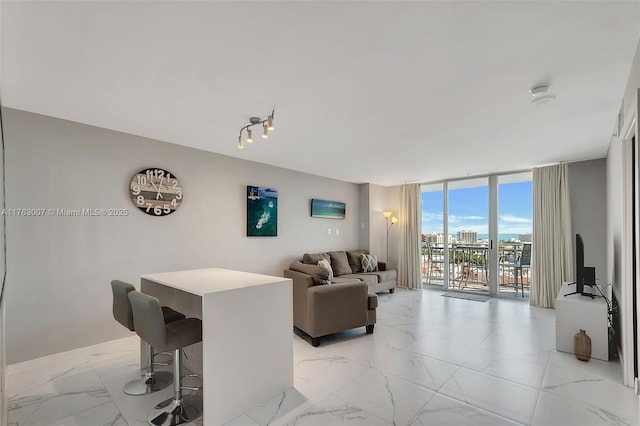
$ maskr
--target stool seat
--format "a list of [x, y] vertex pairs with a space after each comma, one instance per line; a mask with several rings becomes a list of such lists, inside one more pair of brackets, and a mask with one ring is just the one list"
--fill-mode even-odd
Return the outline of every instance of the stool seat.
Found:
[[166, 334], [167, 336], [166, 345], [162, 347], [161, 351], [169, 351], [185, 347], [193, 344], [202, 341], [202, 320], [195, 318], [188, 318], [166, 325]]
[[180, 312], [176, 311], [171, 308], [166, 306], [162, 306], [161, 308], [164, 319], [165, 324], [169, 324], [186, 318], [186, 316]]

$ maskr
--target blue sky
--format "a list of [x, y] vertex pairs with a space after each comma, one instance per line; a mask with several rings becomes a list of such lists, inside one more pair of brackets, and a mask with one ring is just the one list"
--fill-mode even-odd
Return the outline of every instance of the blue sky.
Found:
[[[488, 186], [482, 186], [471, 188], [455, 189], [449, 190], [449, 233], [453, 234], [461, 230], [472, 230], [482, 234], [488, 234]], [[499, 184], [498, 196], [499, 234], [518, 234], [532, 231], [532, 181], [527, 182]], [[443, 228], [443, 191], [422, 192], [422, 219], [423, 233], [442, 232]]]

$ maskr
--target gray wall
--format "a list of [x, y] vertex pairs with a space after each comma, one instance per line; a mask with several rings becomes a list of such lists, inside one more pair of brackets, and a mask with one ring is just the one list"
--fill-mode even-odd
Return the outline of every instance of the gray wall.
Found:
[[606, 234], [607, 225], [606, 216], [606, 192], [607, 188], [606, 159], [600, 159], [568, 164], [572, 234], [581, 234], [585, 248], [585, 266], [596, 267], [596, 282], [601, 288], [605, 288], [607, 274], [606, 269], [607, 259]]
[[[21, 111], [4, 109], [7, 168], [7, 208], [129, 208], [130, 214], [125, 217], [7, 217], [8, 266], [6, 324], [7, 360], [9, 364], [125, 336], [130, 333], [112, 319], [110, 280], [119, 278], [139, 285], [139, 275], [146, 273], [206, 267], [220, 267], [281, 276], [283, 268], [306, 252], [355, 248], [359, 241], [359, 190], [357, 185], [310, 175]], [[184, 202], [177, 212], [166, 217], [152, 217], [134, 209], [128, 194], [129, 179], [139, 170], [155, 166], [165, 168], [175, 173], [181, 181], [185, 195]], [[245, 233], [246, 185], [268, 186], [279, 190], [278, 238], [246, 238]], [[310, 217], [310, 198], [341, 200], [347, 204], [347, 218], [340, 221]], [[335, 230], [328, 236], [327, 227]]]

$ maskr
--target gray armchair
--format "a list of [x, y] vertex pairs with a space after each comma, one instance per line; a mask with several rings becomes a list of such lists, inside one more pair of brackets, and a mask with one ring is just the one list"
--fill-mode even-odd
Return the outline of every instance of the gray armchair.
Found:
[[373, 333], [376, 316], [376, 311], [378, 300], [376, 295], [368, 292], [368, 287], [366, 283], [356, 279], [349, 279], [345, 278], [332, 284], [314, 285], [314, 279], [308, 274], [289, 269], [284, 271], [284, 276], [293, 280], [293, 317], [294, 326], [310, 336], [312, 345], [316, 347], [320, 345], [321, 337], [330, 334], [349, 329], [365, 326], [367, 334]]

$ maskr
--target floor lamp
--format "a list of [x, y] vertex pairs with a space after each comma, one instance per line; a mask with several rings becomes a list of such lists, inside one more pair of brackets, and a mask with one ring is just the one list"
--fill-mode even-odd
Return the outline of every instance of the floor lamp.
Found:
[[394, 224], [398, 222], [398, 218], [394, 216], [392, 216], [393, 212], [391, 211], [383, 211], [382, 213], [386, 220], [386, 262], [389, 263], [388, 253], [389, 233], [390, 230], [393, 225]]

